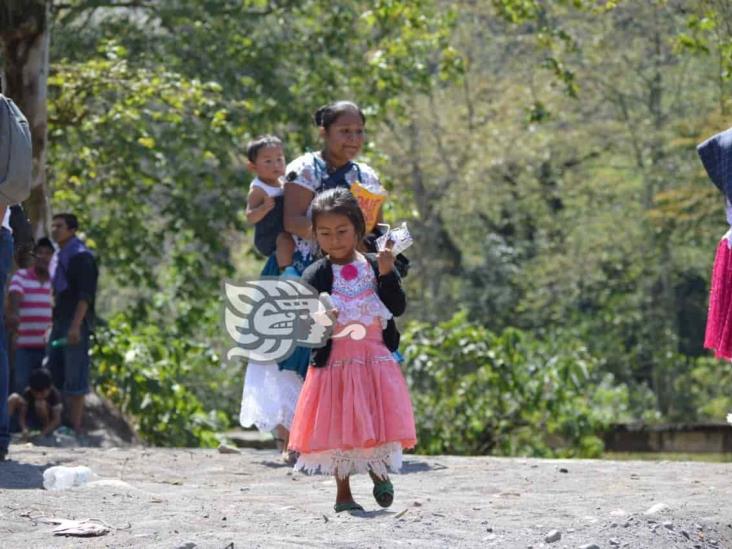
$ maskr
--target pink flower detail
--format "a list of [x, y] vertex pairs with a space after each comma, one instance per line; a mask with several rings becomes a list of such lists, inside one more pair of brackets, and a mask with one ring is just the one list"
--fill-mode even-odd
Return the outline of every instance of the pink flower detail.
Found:
[[356, 267], [352, 264], [348, 264], [341, 269], [341, 275], [343, 279], [349, 281], [355, 279], [358, 275], [358, 271]]

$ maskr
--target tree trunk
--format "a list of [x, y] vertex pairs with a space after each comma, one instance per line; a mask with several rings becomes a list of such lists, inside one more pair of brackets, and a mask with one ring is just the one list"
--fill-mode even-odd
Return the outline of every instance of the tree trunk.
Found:
[[[439, 303], [435, 310], [444, 311], [443, 302], [447, 306], [441, 295], [441, 289], [443, 282], [443, 275], [460, 275], [462, 267], [462, 253], [447, 230], [443, 218], [438, 209], [439, 194], [431, 190], [426, 184], [421, 163], [421, 136], [413, 106], [412, 113], [407, 128], [409, 143], [409, 156], [411, 165], [410, 176], [413, 195], [415, 199], [418, 215], [412, 222], [412, 232], [421, 254], [415, 254], [412, 265], [415, 272], [422, 273], [422, 302]], [[448, 185], [443, 185], [441, 189], [446, 189]]]
[[33, 226], [34, 234], [36, 238], [47, 234], [50, 215], [45, 171], [47, 135], [47, 82], [49, 67], [49, 46], [50, 36], [49, 21], [50, 0], [5, 0], [5, 7], [0, 7], [0, 42], [5, 62], [3, 69], [3, 93], [14, 100], [28, 120], [31, 130], [33, 149], [33, 179], [31, 195], [24, 205]]

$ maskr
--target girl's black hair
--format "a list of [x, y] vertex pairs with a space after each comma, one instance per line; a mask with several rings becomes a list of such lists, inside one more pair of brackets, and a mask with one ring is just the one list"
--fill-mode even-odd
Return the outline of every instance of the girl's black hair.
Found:
[[41, 248], [46, 248], [53, 252], [56, 251], [50, 239], [46, 237], [42, 237], [37, 240], [34, 246], [34, 252]]
[[43, 368], [39, 368], [32, 371], [29, 378], [29, 385], [32, 390], [37, 391], [42, 391], [53, 386], [52, 377], [48, 369]]
[[366, 124], [366, 117], [360, 108], [354, 103], [350, 101], [341, 100], [328, 105], [323, 106], [316, 111], [314, 115], [315, 126], [322, 127], [327, 130], [340, 116], [348, 112], [354, 112], [359, 115], [364, 125]]
[[359, 242], [365, 235], [365, 220], [362, 212], [356, 199], [348, 189], [339, 187], [325, 191], [317, 195], [312, 202], [311, 217], [314, 232], [316, 229], [318, 216], [329, 214], [335, 214], [342, 215], [348, 218], [354, 226]]

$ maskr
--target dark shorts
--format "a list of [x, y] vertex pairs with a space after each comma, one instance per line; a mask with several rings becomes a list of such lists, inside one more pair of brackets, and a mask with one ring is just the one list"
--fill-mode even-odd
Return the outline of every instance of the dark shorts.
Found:
[[67, 337], [69, 322], [54, 322], [49, 340], [48, 353], [48, 368], [51, 372], [55, 386], [64, 393], [73, 396], [79, 396], [87, 394], [89, 390], [90, 359], [89, 355], [90, 343], [90, 334], [86, 322], [82, 323], [80, 343], [73, 345], [67, 345], [60, 347], [51, 347], [50, 342]]

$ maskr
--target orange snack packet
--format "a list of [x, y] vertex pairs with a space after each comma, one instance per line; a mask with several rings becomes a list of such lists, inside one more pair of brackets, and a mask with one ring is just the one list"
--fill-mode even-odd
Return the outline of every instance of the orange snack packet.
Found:
[[353, 182], [350, 187], [351, 192], [357, 200], [364, 216], [366, 227], [366, 233], [372, 232], [376, 225], [380, 209], [386, 198], [386, 194], [372, 192], [359, 182]]

